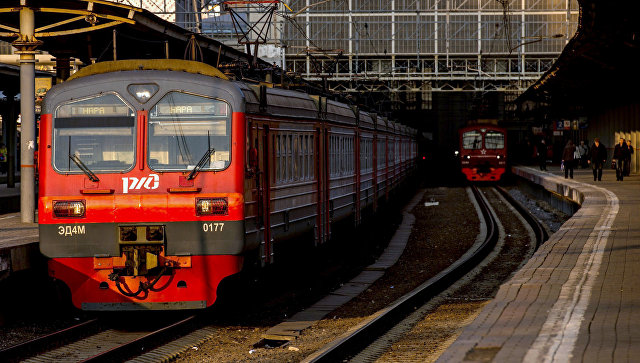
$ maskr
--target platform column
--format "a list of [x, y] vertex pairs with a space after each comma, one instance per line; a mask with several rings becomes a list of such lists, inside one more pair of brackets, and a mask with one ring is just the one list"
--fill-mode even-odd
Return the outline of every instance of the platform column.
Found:
[[35, 62], [36, 48], [42, 43], [34, 37], [34, 10], [23, 6], [20, 10], [20, 36], [11, 44], [19, 51], [15, 52], [20, 55], [21, 132], [20, 143], [20, 151], [21, 173], [20, 180], [21, 218], [23, 223], [35, 223], [35, 172], [34, 155], [36, 144], [35, 99]]

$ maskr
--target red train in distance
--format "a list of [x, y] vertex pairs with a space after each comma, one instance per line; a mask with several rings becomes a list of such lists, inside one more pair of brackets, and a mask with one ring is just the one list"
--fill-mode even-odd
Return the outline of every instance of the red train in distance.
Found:
[[506, 129], [489, 124], [475, 124], [463, 128], [459, 130], [459, 154], [461, 170], [467, 180], [472, 181], [499, 181], [506, 170], [507, 162], [507, 144]]
[[244, 83], [228, 79], [220, 70], [202, 63], [172, 60], [127, 60], [99, 63], [84, 68], [67, 81], [50, 89], [44, 101], [40, 127], [39, 172], [39, 223], [41, 252], [49, 258], [49, 275], [68, 285], [74, 306], [86, 310], [199, 309], [214, 304], [221, 280], [240, 271], [246, 258], [272, 264], [281, 242], [311, 235], [311, 243], [320, 244], [329, 239], [335, 222], [352, 220], [359, 223], [368, 210], [373, 210], [412, 172], [416, 164], [416, 131], [333, 100], [300, 92]]

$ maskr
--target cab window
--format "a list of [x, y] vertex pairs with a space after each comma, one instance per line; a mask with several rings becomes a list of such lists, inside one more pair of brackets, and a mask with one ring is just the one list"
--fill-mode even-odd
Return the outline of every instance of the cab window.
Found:
[[83, 164], [90, 170], [96, 173], [128, 171], [133, 168], [135, 157], [135, 111], [115, 94], [104, 94], [62, 104], [55, 109], [53, 120], [53, 164], [55, 171], [67, 173], [82, 173], [79, 163]]
[[462, 148], [464, 149], [471, 150], [482, 149], [482, 134], [478, 131], [474, 130], [472, 131], [468, 131], [463, 133], [462, 142]]
[[148, 162], [151, 169], [161, 171], [186, 171], [191, 170], [204, 158], [204, 164], [200, 170], [222, 170], [229, 166], [231, 159], [230, 147], [231, 143], [231, 110], [229, 104], [223, 101], [203, 96], [177, 92], [170, 92], [161, 99], [149, 112], [148, 125]]
[[500, 132], [496, 131], [488, 131], [485, 135], [485, 145], [486, 149], [500, 149], [504, 148], [504, 134]]

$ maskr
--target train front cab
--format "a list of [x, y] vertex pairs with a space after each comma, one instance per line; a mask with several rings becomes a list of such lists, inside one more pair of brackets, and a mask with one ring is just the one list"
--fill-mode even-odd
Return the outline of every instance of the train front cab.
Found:
[[242, 94], [230, 82], [208, 75], [148, 70], [140, 70], [136, 63], [129, 70], [114, 73], [81, 75], [52, 89], [45, 100], [41, 126], [39, 210], [40, 250], [49, 259], [49, 274], [69, 286], [74, 306], [86, 310], [189, 309], [207, 307], [216, 300], [216, 289], [222, 279], [240, 270], [245, 249], [243, 191], [245, 119]]
[[485, 126], [475, 126], [464, 128], [460, 130], [460, 161], [461, 171], [467, 180], [472, 181], [499, 181], [506, 170], [506, 133], [504, 129], [495, 127]]

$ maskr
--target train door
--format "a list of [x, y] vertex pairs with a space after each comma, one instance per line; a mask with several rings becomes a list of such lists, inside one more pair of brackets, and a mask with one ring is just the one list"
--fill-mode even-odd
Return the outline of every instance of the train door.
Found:
[[315, 240], [316, 246], [327, 241], [329, 237], [328, 200], [328, 180], [327, 167], [328, 163], [327, 136], [327, 130], [323, 127], [321, 128], [316, 128], [315, 146], [315, 170], [317, 187], [316, 216]]
[[354, 205], [355, 209], [355, 224], [356, 226], [360, 224], [361, 220], [361, 167], [360, 150], [361, 144], [360, 135], [360, 131], [356, 128], [355, 132], [354, 141], [354, 154], [355, 188], [355, 201]]
[[259, 171], [256, 173], [258, 194], [258, 212], [261, 223], [259, 227], [260, 231], [260, 246], [259, 250], [261, 263], [263, 266], [274, 262], [273, 245], [273, 239], [271, 235], [271, 224], [270, 220], [271, 202], [270, 194], [271, 186], [271, 153], [270, 133], [268, 125], [264, 125], [261, 131], [258, 127], [258, 134], [256, 138], [257, 145], [257, 150], [261, 151], [258, 157], [258, 167]]
[[372, 154], [373, 162], [372, 160], [373, 170], [373, 186], [372, 190], [373, 194], [373, 212], [377, 212], [378, 192], [378, 137], [378, 133], [379, 132], [375, 131], [373, 136], [372, 143]]

